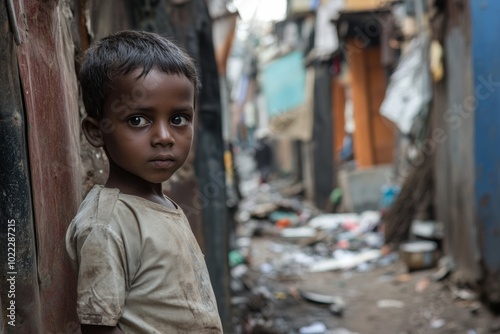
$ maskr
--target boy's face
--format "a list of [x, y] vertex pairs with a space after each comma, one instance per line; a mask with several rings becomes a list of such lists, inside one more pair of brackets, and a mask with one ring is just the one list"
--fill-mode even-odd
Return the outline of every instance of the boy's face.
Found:
[[136, 79], [143, 69], [138, 69], [128, 75], [116, 80], [104, 106], [104, 123], [103, 136], [104, 148], [110, 160], [110, 175], [124, 182], [129, 182], [131, 174], [149, 183], [157, 184], [169, 179], [178, 168], [182, 166], [188, 156], [193, 139], [194, 97], [195, 92], [192, 82], [184, 76], [167, 74], [153, 68], [145, 77]]

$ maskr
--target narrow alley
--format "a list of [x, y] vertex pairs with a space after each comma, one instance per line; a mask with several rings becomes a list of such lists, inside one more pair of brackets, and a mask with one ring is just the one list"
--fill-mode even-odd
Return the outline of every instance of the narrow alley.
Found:
[[[237, 229], [234, 241], [234, 249], [230, 254], [233, 317], [237, 333], [323, 333], [327, 334], [384, 333], [410, 334], [415, 333], [500, 333], [500, 320], [481, 302], [480, 297], [467, 283], [452, 275], [451, 259], [436, 253], [432, 262], [418, 269], [419, 263], [406, 262], [402, 251], [387, 249], [383, 242], [383, 221], [371, 210], [358, 215], [350, 213], [325, 214], [303, 199], [301, 186], [282, 178], [259, 186], [259, 176], [252, 159], [248, 154], [242, 153], [235, 158], [241, 174], [243, 198], [237, 216]], [[426, 240], [414, 234], [413, 239]]]

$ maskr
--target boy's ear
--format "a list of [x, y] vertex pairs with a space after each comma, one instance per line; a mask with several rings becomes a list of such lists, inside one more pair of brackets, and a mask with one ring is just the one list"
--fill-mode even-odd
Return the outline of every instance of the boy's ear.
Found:
[[97, 148], [104, 146], [104, 142], [103, 135], [102, 131], [100, 129], [99, 122], [97, 119], [87, 116], [82, 120], [82, 128], [85, 136], [91, 145]]

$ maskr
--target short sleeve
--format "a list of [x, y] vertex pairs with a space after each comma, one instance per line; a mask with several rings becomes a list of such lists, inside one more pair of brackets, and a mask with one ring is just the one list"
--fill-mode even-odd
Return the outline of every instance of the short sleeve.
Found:
[[77, 236], [78, 272], [77, 301], [77, 312], [81, 324], [116, 326], [122, 314], [125, 299], [127, 282], [127, 274], [123, 242], [119, 235], [106, 225], [94, 225], [93, 227], [85, 230]]

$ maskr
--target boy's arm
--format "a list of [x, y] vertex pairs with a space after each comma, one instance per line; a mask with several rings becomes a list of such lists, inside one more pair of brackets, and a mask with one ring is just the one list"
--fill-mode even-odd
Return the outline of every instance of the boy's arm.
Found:
[[83, 333], [121, 333], [121, 331], [114, 331], [123, 312], [126, 292], [127, 279], [126, 256], [124, 250], [123, 241], [110, 226], [96, 224], [90, 229], [84, 230], [76, 236], [76, 241], [78, 258], [77, 311]]
[[81, 324], [81, 330], [82, 334], [123, 334], [123, 332], [117, 327], [94, 325], [85, 325]]

